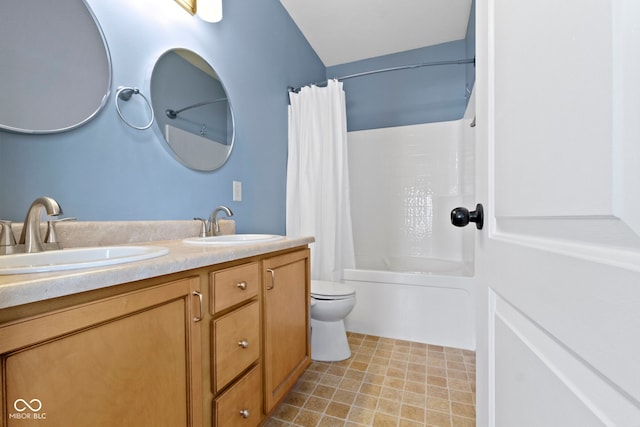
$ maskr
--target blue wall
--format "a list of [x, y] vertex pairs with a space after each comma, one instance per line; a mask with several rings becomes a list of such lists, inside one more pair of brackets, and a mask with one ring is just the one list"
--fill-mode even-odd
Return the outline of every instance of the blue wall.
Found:
[[[463, 116], [475, 78], [475, 68], [473, 64], [425, 67], [381, 73], [344, 80], [344, 89], [346, 93], [348, 129], [350, 131], [455, 120]], [[466, 38], [461, 40], [334, 66], [327, 68], [326, 78], [330, 79], [368, 71], [422, 63], [466, 59], [475, 57], [475, 2], [472, 2]]]
[[[234, 210], [239, 232], [257, 232], [284, 233], [287, 136], [287, 87], [324, 79], [325, 67], [294, 24], [278, 0], [224, 1], [224, 20], [213, 25], [190, 15], [171, 0], [88, 0], [103, 29], [111, 51], [113, 67], [113, 89], [108, 105], [94, 120], [82, 127], [62, 134], [33, 136], [0, 132], [0, 218], [21, 222], [31, 201], [39, 196], [47, 195], [58, 199], [66, 215], [85, 220], [188, 219], [196, 216], [207, 216], [217, 205], [226, 204]], [[115, 89], [119, 86], [137, 86], [148, 94], [150, 74], [156, 59], [164, 52], [175, 47], [186, 48], [197, 52], [212, 65], [223, 80], [234, 108], [237, 130], [235, 148], [229, 160], [220, 170], [208, 173], [192, 171], [174, 161], [155, 130], [137, 131], [126, 126], [118, 117], [114, 107]], [[232, 202], [232, 180], [243, 181], [243, 202]]]
[[[0, 132], [0, 218], [21, 222], [31, 201], [42, 195], [55, 197], [68, 215], [83, 220], [191, 219], [195, 216], [207, 216], [217, 205], [226, 204], [234, 210], [239, 232], [263, 232], [284, 234], [287, 145], [287, 88], [366, 70], [437, 60], [466, 58], [475, 56], [475, 34], [471, 24], [466, 40], [325, 68], [278, 0], [260, 0], [224, 1], [224, 18], [221, 23], [211, 24], [189, 15], [172, 0], [88, 0], [102, 27], [110, 48], [113, 66], [113, 89], [108, 105], [94, 120], [82, 127], [62, 134], [33, 136]], [[118, 117], [113, 104], [117, 86], [136, 86], [148, 94], [152, 69], [157, 57], [176, 46], [197, 52], [212, 65], [223, 81], [234, 109], [236, 124], [236, 142], [230, 159], [220, 170], [206, 173], [190, 170], [175, 161], [156, 130], [138, 131], [126, 126]], [[473, 85], [473, 66], [424, 67], [413, 77], [413, 70], [380, 74], [345, 81], [349, 130], [374, 128], [457, 119], [463, 114], [467, 100], [467, 86]], [[243, 202], [232, 202], [232, 180], [240, 180], [243, 185]]]

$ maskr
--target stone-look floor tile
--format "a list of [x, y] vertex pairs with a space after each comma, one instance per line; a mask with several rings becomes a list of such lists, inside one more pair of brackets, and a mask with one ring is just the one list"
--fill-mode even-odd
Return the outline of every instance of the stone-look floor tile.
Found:
[[451, 411], [453, 414], [469, 418], [475, 418], [475, 407], [472, 405], [456, 402], [451, 402]]
[[404, 390], [407, 391], [415, 393], [424, 394], [426, 393], [426, 389], [427, 385], [425, 382], [415, 382], [415, 378], [412, 378], [411, 381], [406, 382]]
[[331, 402], [325, 411], [326, 414], [336, 418], [342, 419], [346, 419], [351, 406], [337, 402]]
[[371, 372], [364, 375], [363, 382], [375, 385], [380, 386], [384, 383], [385, 376], [383, 375], [372, 373]]
[[421, 407], [423, 408], [426, 407], [426, 394], [414, 393], [405, 390], [402, 400], [403, 405], [404, 404]]
[[449, 399], [449, 395], [450, 391], [448, 388], [441, 387], [428, 385], [427, 388], [427, 396], [430, 397], [435, 397], [445, 399]]
[[308, 395], [297, 392], [292, 392], [287, 395], [287, 396], [285, 400], [286, 403], [297, 407], [302, 407], [306, 401], [308, 397]]
[[403, 418], [419, 422], [424, 422], [425, 418], [425, 410], [423, 407], [419, 407], [403, 404], [401, 407], [400, 416]]
[[297, 384], [295, 386], [293, 390], [298, 392], [307, 394], [311, 394], [317, 385], [317, 383], [312, 381], [300, 380], [299, 380]]
[[274, 418], [270, 418], [264, 425], [264, 427], [285, 427], [290, 426], [290, 423], [280, 420]]
[[378, 403], [378, 398], [370, 395], [361, 394], [357, 394], [354, 402], [354, 406], [363, 408], [371, 410], [376, 410]]
[[447, 386], [447, 379], [446, 377], [442, 377], [434, 376], [429, 375], [428, 377], [427, 375], [427, 384], [446, 388]]
[[318, 385], [314, 390], [312, 394], [313, 395], [324, 398], [331, 399], [335, 393], [336, 389], [336, 388], [323, 385]]
[[284, 403], [275, 411], [274, 417], [280, 420], [287, 421], [292, 421], [297, 415], [300, 409], [296, 407]]
[[293, 423], [297, 426], [308, 427], [316, 427], [318, 424], [322, 416], [321, 414], [315, 412], [304, 410], [302, 410], [295, 419]]
[[358, 424], [369, 426], [371, 423], [375, 415], [375, 411], [357, 407], [353, 407], [348, 416], [348, 421]]
[[329, 374], [331, 374], [339, 377], [343, 377], [346, 371], [346, 368], [339, 366], [337, 366], [333, 365], [335, 366], [330, 366], [326, 372]]
[[427, 397], [427, 409], [438, 411], [438, 412], [449, 413], [451, 412], [451, 403], [449, 400], [432, 397]]
[[472, 405], [475, 403], [474, 400], [473, 393], [456, 390], [450, 390], [450, 397], [451, 401], [455, 401], [457, 402], [464, 403]]
[[317, 412], [321, 413], [325, 411], [330, 402], [330, 400], [325, 399], [314, 396], [311, 396], [307, 401], [304, 406], [304, 408]]
[[313, 362], [271, 418], [264, 423], [265, 427], [415, 427], [422, 426], [445, 427], [470, 427], [475, 425], [475, 361], [475, 353], [471, 351], [358, 334], [349, 333], [348, 338], [353, 357], [337, 362]]
[[349, 368], [351, 369], [348, 369], [344, 376], [344, 378], [354, 379], [360, 381], [362, 381], [365, 375], [365, 373], [366, 372], [353, 369]]
[[333, 401], [350, 405], [352, 404], [355, 398], [356, 393], [354, 392], [343, 390], [338, 389], [334, 395], [333, 397]]
[[425, 425], [425, 423], [421, 422], [417, 422], [405, 419], [400, 419], [399, 427], [424, 427]]
[[325, 385], [333, 387], [337, 387], [340, 383], [342, 381], [342, 377], [337, 376], [329, 374], [325, 374], [319, 381], [319, 383]]
[[338, 386], [339, 391], [340, 390], [344, 390], [356, 392], [361, 388], [362, 382], [360, 381], [355, 380], [347, 378], [344, 378]]
[[366, 394], [378, 397], [381, 394], [382, 386], [380, 385], [368, 383], [364, 383], [360, 388], [359, 392], [362, 394]]
[[377, 413], [374, 417], [373, 424], [371, 424], [375, 427], [397, 427], [399, 421], [397, 417], [386, 415], [387, 414]]
[[450, 414], [446, 414], [434, 411], [427, 410], [426, 417], [426, 426], [443, 427], [451, 427], [452, 425], [451, 418]]
[[341, 427], [345, 426], [345, 420], [343, 420], [328, 416], [323, 416], [318, 425], [318, 427]]
[[383, 386], [397, 389], [402, 390], [404, 389], [405, 381], [402, 379], [397, 378], [393, 377], [385, 377], [384, 381], [383, 382]]
[[378, 403], [377, 411], [383, 413], [390, 415], [397, 416], [400, 414], [401, 404], [399, 401], [393, 401], [384, 399], [380, 399]]
[[453, 427], [474, 427], [476, 426], [475, 419], [462, 417], [455, 415], [453, 415], [452, 419], [452, 423]]
[[383, 387], [381, 391], [380, 397], [386, 399], [390, 400], [399, 401], [401, 400], [404, 392], [400, 389], [393, 388], [387, 387]]

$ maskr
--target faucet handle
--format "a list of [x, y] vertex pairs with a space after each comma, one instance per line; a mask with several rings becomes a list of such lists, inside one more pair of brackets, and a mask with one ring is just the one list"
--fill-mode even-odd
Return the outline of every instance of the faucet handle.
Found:
[[66, 221], [74, 221], [78, 218], [72, 217], [63, 218], [54, 220], [47, 220], [47, 232], [43, 243], [57, 244], [59, 246], [58, 238], [56, 233], [55, 224], [59, 222]]
[[201, 226], [198, 238], [199, 237], [204, 238], [202, 237], [207, 237], [207, 222], [205, 219], [197, 217], [195, 217], [194, 220], [198, 220], [201, 221]]
[[15, 237], [13, 233], [11, 225], [13, 222], [5, 220], [0, 220], [0, 246], [16, 246], [16, 242]]

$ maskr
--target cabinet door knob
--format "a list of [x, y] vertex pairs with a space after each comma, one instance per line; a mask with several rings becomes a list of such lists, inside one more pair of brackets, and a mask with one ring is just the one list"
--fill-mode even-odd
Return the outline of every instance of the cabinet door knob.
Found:
[[246, 340], [242, 340], [238, 342], [238, 346], [239, 346], [246, 349], [249, 345], [248, 341]]
[[247, 286], [247, 282], [246, 281], [242, 281], [238, 283], [235, 286], [241, 290], [246, 290]]
[[244, 419], [249, 418], [250, 414], [250, 411], [247, 409], [242, 409], [244, 410], [240, 410], [240, 414]]

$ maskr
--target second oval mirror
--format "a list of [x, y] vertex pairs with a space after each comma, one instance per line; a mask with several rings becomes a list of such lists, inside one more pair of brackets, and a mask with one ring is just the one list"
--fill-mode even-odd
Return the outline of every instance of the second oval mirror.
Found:
[[176, 159], [189, 168], [201, 171], [212, 171], [222, 166], [230, 155], [234, 141], [235, 130], [233, 114], [224, 86], [211, 66], [196, 53], [185, 49], [172, 49], [161, 56], [156, 63], [152, 73], [150, 89], [156, 124]]

